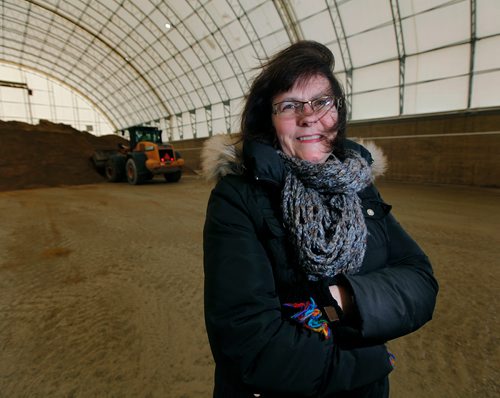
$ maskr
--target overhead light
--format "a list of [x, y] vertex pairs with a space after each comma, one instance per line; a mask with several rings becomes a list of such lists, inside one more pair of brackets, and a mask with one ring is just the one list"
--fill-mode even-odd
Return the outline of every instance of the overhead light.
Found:
[[171, 24], [169, 23], [165, 23], [165, 27], [166, 29], [170, 29], [171, 28]]

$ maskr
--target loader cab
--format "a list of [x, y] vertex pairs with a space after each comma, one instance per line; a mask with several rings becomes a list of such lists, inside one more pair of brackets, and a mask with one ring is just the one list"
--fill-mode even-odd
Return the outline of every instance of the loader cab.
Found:
[[155, 127], [143, 126], [135, 126], [129, 128], [126, 130], [122, 131], [122, 135], [125, 135], [125, 131], [128, 131], [129, 135], [130, 147], [133, 150], [139, 142], [144, 141], [152, 142], [156, 144], [161, 144], [162, 142], [161, 131]]

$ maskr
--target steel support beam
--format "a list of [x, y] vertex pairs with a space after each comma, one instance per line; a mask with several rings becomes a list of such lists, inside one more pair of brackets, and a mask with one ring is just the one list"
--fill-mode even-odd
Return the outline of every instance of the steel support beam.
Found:
[[297, 19], [290, 3], [286, 0], [272, 0], [278, 13], [291, 43], [294, 43], [305, 38], [297, 22]]
[[399, 65], [399, 115], [402, 115], [404, 111], [404, 100], [405, 78], [405, 65], [406, 55], [405, 50], [403, 33], [400, 14], [398, 0], [391, 0], [391, 9], [393, 20], [395, 34], [397, 45]]
[[468, 95], [467, 100], [467, 108], [469, 109], [471, 108], [473, 88], [474, 77], [475, 57], [476, 44], [477, 38], [476, 39], [477, 19], [477, 0], [470, 0], [471, 13], [470, 14], [471, 18], [470, 37], [471, 35], [470, 44], [470, 52], [469, 75]]
[[178, 113], [174, 116], [176, 116], [176, 119], [177, 129], [179, 133], [179, 138], [181, 141], [184, 137], [183, 130], [183, 124], [182, 113]]
[[336, 1], [334, 0], [327, 0], [326, 2], [328, 6], [330, 16], [340, 50], [340, 54], [344, 64], [346, 76], [346, 85], [345, 90], [347, 110], [347, 118], [349, 121], [352, 117], [352, 77], [353, 69], [352, 60], [343, 24]]
[[205, 109], [206, 121], [208, 129], [208, 135], [209, 137], [213, 135], [213, 123], [212, 106], [210, 105], [204, 107]]
[[259, 60], [264, 60], [267, 56], [266, 52], [259, 35], [245, 10], [241, 5], [241, 0], [228, 0], [232, 10], [236, 15], [256, 54]]
[[196, 110], [190, 110], [189, 112], [191, 127], [192, 128], [193, 138], [197, 138], [197, 131], [196, 114]]
[[226, 128], [226, 131], [229, 135], [231, 132], [231, 115], [230, 102], [229, 100], [227, 101], [223, 101], [224, 116]]
[[174, 127], [174, 119], [172, 115], [167, 116], [169, 117], [164, 118], [165, 122], [165, 126], [167, 134], [167, 141], [173, 141], [174, 139], [174, 133], [173, 135]]

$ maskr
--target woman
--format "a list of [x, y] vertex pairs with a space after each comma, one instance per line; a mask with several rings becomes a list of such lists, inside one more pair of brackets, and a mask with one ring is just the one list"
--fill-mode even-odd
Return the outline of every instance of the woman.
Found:
[[219, 159], [218, 164], [207, 166], [220, 177], [209, 201], [204, 232], [205, 317], [208, 336], [216, 364], [214, 397], [388, 397], [388, 377], [393, 365], [393, 358], [386, 348], [384, 342], [412, 332], [431, 319], [438, 288], [426, 255], [396, 221], [372, 183], [372, 157], [364, 147], [345, 139], [346, 111], [343, 92], [333, 73], [334, 57], [327, 47], [315, 42], [301, 41], [278, 53], [266, 63], [250, 89], [242, 117], [243, 150], [226, 165], [222, 154], [210, 155]]

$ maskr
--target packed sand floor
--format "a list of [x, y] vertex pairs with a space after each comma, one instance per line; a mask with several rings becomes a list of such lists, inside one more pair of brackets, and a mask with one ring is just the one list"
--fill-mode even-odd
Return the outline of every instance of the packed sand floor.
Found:
[[[212, 186], [195, 176], [184, 176], [178, 184], [168, 184], [160, 180], [141, 186], [109, 183], [0, 192], [0, 212], [2, 219], [0, 237], [0, 397], [151, 397], [194, 398], [211, 396], [213, 364], [203, 322], [202, 232], [206, 203]], [[500, 271], [500, 191], [493, 189], [411, 185], [384, 183], [379, 188], [401, 223], [425, 249], [433, 262], [440, 289], [434, 320], [417, 332], [388, 344], [397, 357], [396, 367], [391, 376], [392, 397], [416, 398], [439, 397], [496, 397], [500, 395], [499, 301]]]

